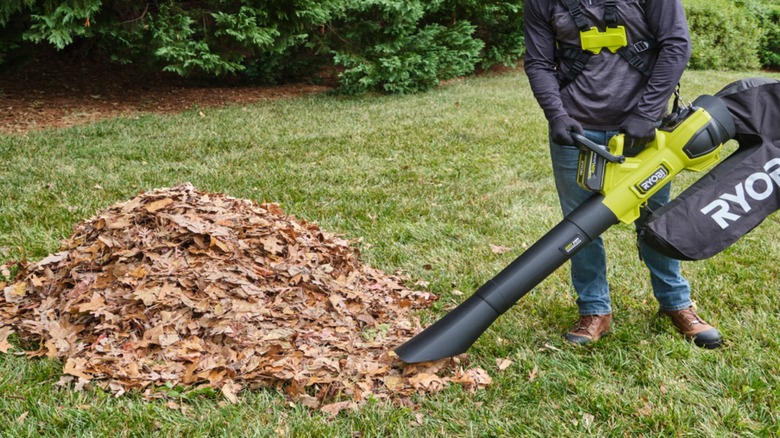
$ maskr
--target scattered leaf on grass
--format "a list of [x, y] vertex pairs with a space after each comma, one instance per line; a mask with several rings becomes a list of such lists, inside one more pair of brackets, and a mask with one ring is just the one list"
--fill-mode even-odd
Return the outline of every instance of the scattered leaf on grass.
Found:
[[538, 368], [536, 365], [531, 372], [529, 374], [529, 383], [533, 382], [535, 380], [538, 375]]
[[584, 413], [582, 416], [582, 424], [585, 429], [589, 430], [592, 426], [595, 419], [595, 416], [589, 413]]
[[25, 411], [25, 412], [20, 415], [20, 416], [16, 418], [15, 422], [19, 425], [23, 424], [28, 416], [29, 415], [29, 411]]
[[39, 350], [26, 352], [31, 357], [47, 355], [64, 361], [62, 384], [99, 386], [118, 396], [134, 389], [149, 398], [162, 397], [173, 389], [213, 388], [235, 403], [242, 388], [283, 387], [289, 395], [332, 415], [370, 399], [408, 402], [411, 394], [437, 391], [453, 381], [474, 389], [490, 384], [490, 378], [483, 369], [464, 370], [460, 359], [446, 359], [432, 364], [404, 365], [390, 350], [422, 330], [413, 313], [438, 298], [429, 292], [408, 289], [401, 274], [388, 275], [361, 262], [354, 243], [286, 214], [279, 206], [197, 191], [190, 183], [172, 188], [154, 190], [113, 206], [74, 227], [74, 234], [63, 242], [60, 251], [36, 263], [18, 262], [16, 279], [8, 279], [0, 299], [0, 351], [8, 351], [7, 335], [15, 331], [23, 341], [37, 343]]
[[499, 371], [504, 371], [510, 367], [513, 363], [511, 360], [502, 358], [497, 358], [496, 360], [497, 366]]
[[489, 245], [491, 250], [494, 254], [503, 254], [512, 250], [513, 249], [505, 246], [491, 244]]
[[320, 409], [321, 411], [330, 415], [334, 417], [339, 414], [342, 410], [349, 409], [353, 409], [358, 406], [356, 403], [348, 401], [344, 401], [342, 402], [338, 402], [329, 404], [321, 407]]
[[13, 347], [8, 340], [9, 336], [12, 332], [10, 327], [2, 327], [0, 330], [0, 352], [6, 353]]

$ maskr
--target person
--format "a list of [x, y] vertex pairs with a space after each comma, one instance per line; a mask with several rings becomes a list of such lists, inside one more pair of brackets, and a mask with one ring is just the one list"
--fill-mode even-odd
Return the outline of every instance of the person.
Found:
[[[525, 0], [524, 11], [526, 52], [524, 66], [532, 90], [549, 123], [550, 149], [554, 178], [564, 216], [593, 194], [577, 186], [576, 176], [579, 151], [572, 137], [574, 131], [599, 144], [607, 144], [610, 138], [619, 133], [625, 134], [624, 155], [634, 156], [655, 137], [655, 129], [668, 110], [669, 102], [691, 55], [690, 37], [681, 0]], [[564, 337], [569, 342], [579, 344], [594, 342], [609, 331], [612, 323], [612, 309], [603, 240], [599, 237], [571, 258], [571, 280], [577, 294], [579, 319]], [[717, 348], [723, 341], [718, 330], [698, 316], [691, 300], [689, 282], [680, 274], [680, 262], [660, 254], [640, 242], [639, 255], [649, 270], [654, 295], [660, 305], [659, 314], [668, 316], [682, 334], [700, 347]], [[647, 209], [655, 209], [669, 201], [671, 185], [667, 185], [648, 201]], [[645, 210], [637, 221], [637, 227], [646, 219]]]

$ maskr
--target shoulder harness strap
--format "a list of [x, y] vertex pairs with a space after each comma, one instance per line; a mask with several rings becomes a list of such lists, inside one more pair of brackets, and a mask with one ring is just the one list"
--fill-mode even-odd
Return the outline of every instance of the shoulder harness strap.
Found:
[[[563, 88], [575, 79], [584, 69], [591, 56], [600, 52], [597, 47], [596, 52], [573, 46], [561, 46], [558, 50], [558, 57], [571, 60], [573, 64], [564, 78], [560, 88]], [[649, 41], [640, 41], [631, 45], [626, 45], [615, 49], [613, 45], [611, 50], [620, 55], [633, 67], [649, 78], [651, 72], [649, 68], [639, 55], [640, 53], [658, 48], [658, 42], [651, 40]], [[583, 33], [599, 33], [598, 28], [590, 26], [581, 8], [579, 0], [562, 0], [580, 31], [581, 37]], [[606, 0], [604, 14], [604, 21], [607, 27], [607, 33], [611, 33], [610, 29], [619, 29], [617, 0]]]
[[649, 50], [658, 49], [658, 43], [655, 41], [640, 41], [632, 45], [623, 47], [617, 50], [617, 53], [623, 57], [629, 64], [645, 76], [649, 78], [652, 72], [649, 67], [641, 58], [638, 54]]
[[589, 28], [587, 20], [584, 15], [581, 9], [579, 0], [563, 0], [564, 3], [574, 20], [576, 24], [581, 31], [587, 31]]
[[605, 4], [604, 20], [608, 28], [609, 27], [617, 27], [618, 25], [617, 4], [617, 0], [607, 0]]

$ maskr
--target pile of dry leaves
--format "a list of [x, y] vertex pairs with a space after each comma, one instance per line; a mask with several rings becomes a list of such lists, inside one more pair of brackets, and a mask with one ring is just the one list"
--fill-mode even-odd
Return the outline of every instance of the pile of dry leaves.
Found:
[[60, 358], [64, 363], [63, 382], [72, 381], [77, 388], [93, 383], [120, 394], [136, 389], [153, 398], [160, 386], [213, 387], [233, 401], [241, 388], [276, 386], [309, 406], [338, 410], [371, 398], [405, 402], [413, 393], [435, 391], [454, 381], [475, 389], [490, 383], [490, 377], [481, 368], [467, 369], [451, 359], [417, 366], [403, 365], [390, 351], [420, 330], [419, 323], [412, 316], [412, 310], [429, 304], [435, 297], [431, 293], [407, 289], [398, 275], [388, 275], [360, 262], [357, 249], [345, 240], [285, 214], [277, 204], [262, 204], [197, 190], [188, 183], [171, 189], [159, 189], [113, 206], [78, 226], [59, 251], [34, 264], [22, 264], [15, 282], [0, 285], [0, 351], [9, 349], [8, 335], [15, 331], [21, 339], [41, 346], [27, 355]]

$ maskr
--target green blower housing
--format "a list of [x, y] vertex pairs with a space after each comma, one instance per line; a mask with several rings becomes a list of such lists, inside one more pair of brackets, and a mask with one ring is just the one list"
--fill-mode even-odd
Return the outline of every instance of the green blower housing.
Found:
[[618, 222], [633, 223], [639, 216], [640, 210], [650, 197], [684, 170], [701, 171], [717, 163], [722, 144], [735, 136], [735, 126], [731, 113], [722, 101], [714, 96], [702, 95], [689, 106], [682, 107], [665, 118], [656, 133], [656, 138], [634, 157], [622, 156], [624, 138], [622, 134], [613, 137], [607, 146], [594, 144], [584, 137], [574, 134], [581, 151], [578, 170], [578, 184], [595, 193], [504, 269], [478, 289], [473, 295], [432, 325], [396, 349], [395, 353], [406, 363], [415, 363], [433, 361], [464, 353], [496, 319], [568, 260], [582, 248]]

